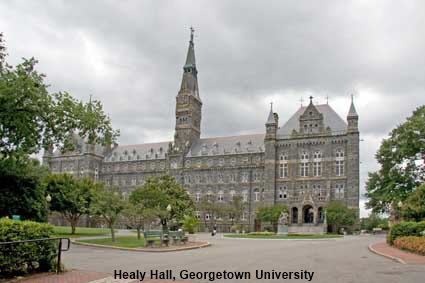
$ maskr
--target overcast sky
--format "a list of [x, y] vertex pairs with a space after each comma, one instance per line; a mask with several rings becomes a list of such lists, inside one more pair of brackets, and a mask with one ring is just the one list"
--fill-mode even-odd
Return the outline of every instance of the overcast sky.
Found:
[[[271, 100], [282, 124], [299, 108], [301, 97], [306, 105], [309, 95], [314, 96], [314, 103], [325, 103], [328, 95], [330, 104], [345, 120], [349, 107], [350, 95], [354, 93], [356, 107], [360, 117], [361, 147], [361, 193], [364, 193], [364, 183], [368, 172], [378, 169], [373, 157], [381, 141], [393, 127], [402, 122], [417, 106], [425, 104], [425, 1], [368, 1], [241, 1], [58, 1], [12, 1], [0, 1], [0, 29], [4, 34], [9, 55], [8, 62], [14, 64], [20, 62], [20, 58], [33, 56], [40, 61], [38, 69], [46, 75], [52, 91], [64, 90], [79, 98], [87, 100], [90, 94], [102, 101], [116, 128], [121, 130], [120, 144], [128, 144], [172, 140], [175, 123], [175, 97], [179, 89], [189, 38], [189, 26], [195, 27], [195, 49], [201, 98], [203, 102], [202, 137], [222, 136], [249, 133], [264, 133], [264, 126]], [[362, 215], [366, 214], [361, 198]]]

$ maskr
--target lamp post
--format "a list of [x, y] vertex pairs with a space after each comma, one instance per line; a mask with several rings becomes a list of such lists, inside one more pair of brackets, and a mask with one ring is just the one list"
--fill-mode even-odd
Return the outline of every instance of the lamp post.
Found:
[[51, 198], [50, 194], [48, 194], [45, 199], [46, 199], [47, 205], [47, 223], [49, 223], [49, 219], [50, 209], [49, 210], [51, 199], [52, 201], [52, 196]]

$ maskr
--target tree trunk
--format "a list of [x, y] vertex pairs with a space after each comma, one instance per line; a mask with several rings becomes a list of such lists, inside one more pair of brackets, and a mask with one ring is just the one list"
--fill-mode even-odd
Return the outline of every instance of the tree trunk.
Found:
[[115, 242], [115, 233], [113, 225], [113, 223], [110, 223], [109, 226], [111, 230], [111, 234], [112, 242]]
[[137, 229], [137, 235], [139, 241], [141, 238], [141, 236], [140, 229], [141, 231], [140, 227], [135, 228]]

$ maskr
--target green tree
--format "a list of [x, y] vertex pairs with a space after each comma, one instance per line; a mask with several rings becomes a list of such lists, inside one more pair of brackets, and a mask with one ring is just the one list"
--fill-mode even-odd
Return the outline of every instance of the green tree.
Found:
[[143, 186], [133, 191], [130, 196], [130, 200], [134, 203], [141, 203], [145, 208], [150, 209], [161, 222], [165, 230], [169, 221], [181, 221], [186, 214], [191, 214], [195, 208], [192, 200], [184, 188], [175, 181], [174, 177], [168, 176], [162, 176], [160, 177], [154, 177], [148, 178]]
[[272, 206], [266, 206], [258, 208], [257, 212], [256, 213], [256, 218], [262, 222], [268, 222], [272, 224], [274, 231], [277, 231], [277, 227], [279, 219], [280, 216], [282, 212], [288, 212], [288, 208], [284, 205], [276, 205]]
[[423, 184], [415, 189], [414, 191], [409, 194], [409, 195], [403, 203], [402, 208], [401, 207], [402, 211], [403, 218], [419, 222], [420, 221], [425, 220], [425, 184]]
[[197, 225], [199, 225], [199, 221], [197, 218], [192, 215], [185, 215], [182, 222], [183, 228], [186, 231], [190, 234], [194, 234], [196, 229]]
[[22, 219], [43, 222], [47, 220], [47, 211], [45, 187], [41, 184], [43, 179], [48, 173], [48, 169], [40, 165], [38, 160], [28, 158], [22, 155], [19, 159], [14, 158], [0, 159], [0, 217], [10, 217], [13, 215], [20, 215]]
[[327, 223], [332, 226], [332, 231], [337, 232], [343, 227], [348, 227], [354, 225], [357, 218], [355, 209], [350, 209], [345, 206], [338, 201], [331, 202], [325, 207]]
[[134, 203], [130, 201], [126, 203], [126, 207], [123, 211], [123, 215], [126, 220], [128, 225], [137, 230], [137, 235], [139, 240], [141, 237], [141, 230], [147, 222], [148, 222], [152, 221], [155, 217], [154, 211], [143, 206], [143, 204], [139, 203]]
[[232, 200], [229, 203], [228, 210], [229, 218], [231, 219], [232, 223], [233, 226], [234, 222], [239, 223], [245, 209], [245, 205], [241, 196], [233, 196]]
[[[210, 230], [212, 231], [217, 219], [219, 219], [225, 217], [228, 211], [228, 207], [226, 207], [224, 203], [220, 202], [218, 202], [216, 198], [212, 195], [206, 195], [201, 198], [201, 199], [198, 205], [198, 209], [203, 212], [204, 216], [203, 215], [204, 223], [205, 227], [210, 226]], [[206, 214], [209, 218], [209, 222], [207, 223]]]
[[370, 173], [367, 183], [367, 191], [366, 195], [369, 199], [366, 204], [367, 208], [371, 208], [375, 213], [388, 212], [400, 201], [404, 201], [415, 188], [425, 181], [425, 167], [420, 165], [419, 160], [424, 158], [425, 154], [425, 106], [421, 106], [416, 109], [410, 117], [403, 123], [391, 131], [389, 137], [383, 140], [379, 149], [375, 156], [381, 168], [378, 171]]
[[115, 242], [115, 233], [114, 226], [119, 217], [122, 213], [125, 208], [126, 203], [123, 199], [121, 194], [116, 191], [112, 189], [104, 189], [102, 188], [98, 190], [97, 196], [91, 208], [92, 213], [101, 217], [102, 217], [107, 224], [111, 231], [112, 242]]
[[371, 231], [375, 228], [384, 227], [384, 228], [388, 226], [388, 218], [381, 217], [380, 215], [375, 213], [371, 213], [369, 216], [360, 220], [361, 229]]
[[63, 149], [72, 149], [73, 145], [70, 138], [73, 131], [77, 131], [80, 136], [88, 139], [89, 143], [111, 144], [119, 133], [112, 129], [109, 117], [104, 114], [101, 103], [97, 101], [91, 101], [84, 103], [75, 99], [67, 92], [49, 93], [48, 88], [44, 81], [46, 75], [39, 73], [36, 69], [37, 60], [33, 58], [23, 60], [23, 62], [14, 67], [5, 62], [6, 55], [3, 42], [2, 34], [0, 34], [0, 156], [5, 158], [18, 154], [30, 154], [37, 153], [42, 148], [47, 149], [54, 145]]
[[59, 212], [71, 225], [71, 234], [75, 234], [77, 224], [82, 215], [89, 214], [91, 204], [96, 196], [96, 192], [100, 185], [87, 178], [85, 179], [80, 179], [68, 174], [52, 174], [45, 179], [46, 193], [51, 195], [50, 210]]

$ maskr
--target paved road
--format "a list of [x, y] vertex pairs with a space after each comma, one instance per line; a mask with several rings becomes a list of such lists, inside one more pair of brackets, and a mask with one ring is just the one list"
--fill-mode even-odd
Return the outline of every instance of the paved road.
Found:
[[[181, 270], [197, 271], [246, 271], [251, 273], [251, 281], [256, 281], [255, 274], [256, 270], [275, 271], [294, 271], [306, 270], [314, 273], [312, 282], [340, 282], [371, 283], [375, 282], [396, 283], [405, 283], [424, 282], [425, 274], [425, 265], [404, 265], [372, 253], [366, 247], [371, 243], [384, 240], [384, 237], [348, 237], [336, 240], [308, 241], [278, 240], [247, 240], [225, 239], [204, 234], [197, 236], [199, 240], [209, 240], [213, 245], [208, 248], [170, 253], [144, 253], [76, 246], [64, 254], [64, 261], [67, 268], [74, 268], [93, 271], [113, 273], [115, 269], [129, 272], [138, 270], [143, 271], [157, 270], [164, 271], [171, 268], [177, 280]], [[262, 280], [258, 282], [304, 282], [308, 280]], [[213, 282], [248, 282], [239, 280], [216, 280]], [[210, 282], [207, 280], [191, 280], [195, 282]]]

